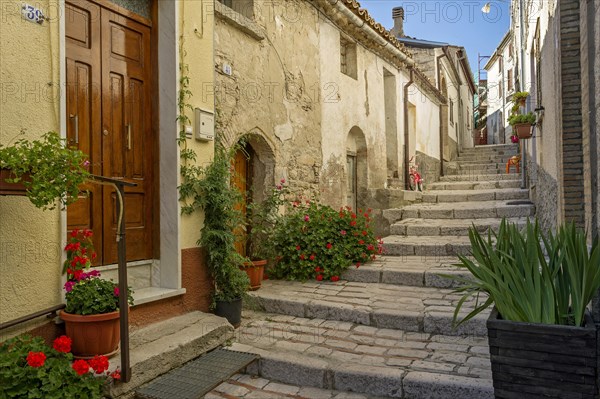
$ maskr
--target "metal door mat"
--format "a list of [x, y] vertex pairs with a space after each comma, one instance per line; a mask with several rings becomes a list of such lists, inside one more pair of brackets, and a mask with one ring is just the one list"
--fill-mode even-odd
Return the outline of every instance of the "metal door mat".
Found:
[[201, 399], [206, 394], [254, 361], [259, 358], [259, 355], [228, 350], [220, 348], [206, 354], [190, 362], [159, 377], [136, 391], [136, 397], [142, 399]]

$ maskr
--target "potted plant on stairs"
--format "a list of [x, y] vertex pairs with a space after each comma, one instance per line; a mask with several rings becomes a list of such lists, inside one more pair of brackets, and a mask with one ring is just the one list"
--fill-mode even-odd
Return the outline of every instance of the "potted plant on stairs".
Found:
[[477, 302], [475, 307], [459, 324], [470, 319], [491, 305], [495, 306], [487, 322], [493, 378], [496, 398], [534, 397], [555, 398], [577, 397], [582, 398], [596, 398], [598, 394], [597, 379], [597, 347], [596, 328], [586, 308], [600, 287], [600, 250], [597, 240], [588, 248], [586, 235], [572, 224], [562, 225], [556, 234], [542, 232], [537, 223], [528, 222], [523, 231], [503, 220], [497, 233], [489, 233], [486, 239], [472, 227], [469, 233], [472, 249], [472, 257], [460, 256], [460, 265], [473, 273], [470, 278], [447, 277], [459, 280], [464, 284], [456, 290], [463, 295], [456, 307], [455, 322], [465, 301], [475, 296], [487, 297], [482, 304]]
[[111, 356], [117, 352], [120, 338], [119, 320], [119, 295], [127, 295], [129, 304], [133, 304], [132, 292], [130, 288], [127, 293], [119, 293], [118, 283], [100, 278], [100, 273], [96, 270], [90, 270], [91, 263], [96, 256], [91, 239], [93, 233], [89, 230], [73, 230], [70, 234], [65, 250], [67, 254], [63, 272], [67, 274], [67, 281], [64, 286], [66, 302], [66, 307], [60, 314], [61, 319], [65, 321], [66, 333], [72, 340], [72, 352], [75, 357], [88, 359], [98, 355]]
[[236, 237], [234, 231], [235, 227], [240, 225], [242, 219], [240, 211], [236, 207], [241, 195], [237, 189], [230, 184], [232, 172], [231, 168], [232, 150], [226, 149], [218, 139], [215, 143], [215, 151], [213, 161], [207, 166], [199, 170], [200, 177], [197, 182], [196, 192], [193, 197], [198, 202], [198, 206], [204, 210], [204, 223], [198, 243], [205, 250], [207, 258], [207, 263], [214, 285], [213, 305], [217, 315], [224, 317], [235, 327], [239, 326], [241, 321], [242, 299], [249, 285], [248, 277], [240, 268], [246, 259], [237, 253], [235, 246]]
[[259, 289], [262, 283], [265, 266], [275, 258], [274, 246], [272, 240], [273, 234], [276, 226], [281, 216], [280, 209], [285, 203], [286, 197], [289, 193], [289, 189], [286, 185], [286, 181], [283, 177], [276, 186], [271, 189], [262, 201], [255, 200], [248, 205], [248, 253], [250, 260], [244, 263], [243, 270], [247, 273], [250, 280], [250, 289], [255, 290]]

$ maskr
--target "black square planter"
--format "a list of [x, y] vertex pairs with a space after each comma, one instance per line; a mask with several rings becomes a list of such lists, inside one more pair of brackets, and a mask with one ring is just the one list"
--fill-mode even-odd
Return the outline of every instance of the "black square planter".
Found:
[[578, 327], [517, 322], [502, 320], [494, 307], [487, 322], [495, 398], [512, 399], [554, 398], [559, 399], [598, 399], [597, 374], [598, 365], [597, 342], [597, 331], [590, 314], [586, 312], [585, 327]]

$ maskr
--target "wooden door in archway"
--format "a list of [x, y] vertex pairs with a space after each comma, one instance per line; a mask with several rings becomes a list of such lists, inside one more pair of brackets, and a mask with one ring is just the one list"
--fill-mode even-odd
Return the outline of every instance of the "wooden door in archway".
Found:
[[[232, 185], [239, 190], [242, 196], [242, 201], [235, 207], [242, 213], [244, 225], [246, 221], [248, 199], [247, 195], [249, 187], [250, 165], [250, 160], [247, 152], [243, 149], [238, 149], [235, 154], [233, 161], [234, 172]], [[235, 247], [238, 253], [243, 256], [247, 256], [247, 232], [245, 226], [240, 226], [234, 230], [236, 237]]]

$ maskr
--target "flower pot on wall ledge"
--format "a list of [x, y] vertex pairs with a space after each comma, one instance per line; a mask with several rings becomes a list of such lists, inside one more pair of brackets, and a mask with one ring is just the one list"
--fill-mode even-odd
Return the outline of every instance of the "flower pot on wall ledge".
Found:
[[[10, 183], [6, 182], [6, 178], [7, 179], [15, 178], [10, 169], [1, 168], [0, 171], [0, 195], [5, 195], [26, 196], [26, 189], [23, 184], [22, 180], [18, 183]], [[27, 173], [23, 178], [27, 179], [29, 175]]]
[[245, 262], [243, 267], [239, 267], [246, 272], [250, 280], [250, 290], [257, 290], [261, 287], [264, 274], [264, 269], [267, 262], [266, 260], [256, 260], [258, 261]]
[[67, 313], [64, 310], [60, 312], [60, 318], [65, 321], [66, 335], [72, 339], [72, 353], [77, 358], [89, 359], [97, 355], [111, 356], [117, 353], [120, 339], [120, 325], [119, 321], [120, 312], [118, 311], [108, 313], [91, 315], [82, 315]]
[[521, 123], [513, 125], [513, 129], [516, 133], [520, 140], [521, 139], [528, 139], [532, 137], [532, 127], [533, 125], [526, 123]]
[[489, 343], [495, 398], [559, 398], [575, 397], [582, 398], [597, 398], [598, 389], [596, 380], [597, 358], [596, 328], [590, 314], [586, 314], [584, 327], [516, 322], [503, 320], [494, 307], [487, 322]]

